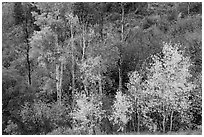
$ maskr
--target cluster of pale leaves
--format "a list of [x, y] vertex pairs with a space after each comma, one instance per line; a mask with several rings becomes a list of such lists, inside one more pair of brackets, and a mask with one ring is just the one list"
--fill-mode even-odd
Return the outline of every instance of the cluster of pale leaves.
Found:
[[19, 133], [18, 132], [18, 128], [17, 124], [13, 123], [10, 119], [8, 122], [8, 124], [4, 131], [9, 134], [14, 135], [18, 135]]
[[131, 118], [131, 116], [130, 116], [133, 111], [132, 108], [132, 103], [130, 99], [127, 95], [122, 93], [123, 92], [118, 91], [115, 97], [116, 97], [116, 101], [115, 99], [114, 104], [112, 108], [113, 110], [113, 112], [109, 119], [113, 121], [114, 124], [117, 124], [121, 127], [117, 130], [122, 130], [123, 132], [125, 124], [127, 124], [127, 123]]
[[74, 120], [75, 131], [76, 129], [86, 131], [90, 134], [92, 134], [92, 131], [93, 127], [97, 126], [98, 122], [101, 121], [103, 114], [102, 106], [102, 102], [98, 100], [97, 102], [97, 97], [92, 96], [87, 97], [86, 94], [80, 93], [77, 94], [76, 106], [72, 114], [71, 114]]
[[[113, 111], [112, 118], [114, 121], [114, 123], [122, 123], [123, 127], [131, 118], [130, 115], [134, 108], [134, 104], [137, 103], [137, 107], [140, 107], [140, 110], [144, 115], [150, 111], [154, 110], [158, 112], [169, 114], [172, 110], [179, 112], [183, 115], [185, 111], [189, 108], [190, 103], [188, 99], [191, 90], [196, 86], [187, 80], [191, 77], [189, 70], [190, 65], [191, 67], [191, 62], [189, 57], [185, 57], [183, 53], [180, 49], [180, 44], [164, 43], [162, 53], [163, 53], [163, 57], [156, 56], [156, 55], [152, 57], [153, 61], [150, 68], [147, 68], [147, 80], [142, 81], [142, 76], [136, 71], [130, 73], [129, 78], [129, 83], [127, 84], [128, 90], [128, 95], [117, 92], [116, 99], [113, 106]], [[163, 107], [162, 107], [164, 104], [165, 111]], [[148, 117], [144, 119], [149, 119]]]
[[80, 71], [81, 71], [83, 75], [82, 74], [83, 83], [94, 83], [100, 79], [99, 75], [100, 73], [104, 68], [102, 65], [102, 61], [101, 57], [94, 57], [96, 58], [91, 57], [87, 59], [82, 63], [80, 65]]
[[[129, 73], [129, 83], [127, 85], [129, 95], [133, 105], [131, 106], [135, 107], [137, 106], [136, 110], [137, 109], [141, 113], [145, 114], [148, 110], [146, 107], [146, 105], [148, 98], [149, 94], [145, 92], [146, 88], [146, 82], [145, 84], [142, 80], [142, 77], [140, 73], [138, 71], [134, 71], [134, 72]], [[132, 109], [134, 109], [133, 107]]]
[[187, 109], [188, 105], [188, 99], [189, 93], [194, 87], [195, 86], [188, 81], [188, 78], [192, 77], [189, 71], [189, 67], [192, 65], [191, 64], [189, 57], [185, 57], [181, 51], [179, 51], [180, 44], [164, 43], [164, 46], [162, 52], [164, 54], [163, 58], [159, 58], [158, 56], [154, 56], [153, 59], [154, 63], [153, 63], [151, 68], [149, 69], [150, 73], [148, 76], [147, 85], [147, 89], [145, 92], [149, 93], [154, 97], [149, 104], [152, 106], [156, 106], [161, 104], [159, 103], [165, 103], [170, 106], [171, 106], [171, 109], [176, 109], [177, 111], [183, 109]]

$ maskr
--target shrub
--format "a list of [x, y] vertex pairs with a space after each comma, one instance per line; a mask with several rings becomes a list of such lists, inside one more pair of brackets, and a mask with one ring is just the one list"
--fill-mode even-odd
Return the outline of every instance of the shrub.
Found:
[[81, 93], [77, 94], [76, 106], [71, 115], [73, 116], [74, 122], [74, 130], [78, 130], [82, 132], [80, 133], [91, 134], [96, 134], [95, 131], [96, 128], [100, 126], [99, 125], [102, 119], [103, 114], [102, 105], [101, 101], [98, 99], [96, 95], [89, 96], [89, 97], [84, 94], [79, 94]]
[[125, 126], [130, 119], [131, 119], [132, 107], [132, 103], [129, 97], [121, 92], [119, 90], [116, 95], [116, 100], [114, 102], [113, 107], [112, 105], [113, 112], [111, 116], [109, 118], [115, 125], [118, 124], [119, 126], [118, 132], [119, 130], [123, 131], [125, 130]]
[[17, 125], [10, 120], [9, 119], [8, 124], [5, 130], [4, 131], [10, 135], [16, 135], [21, 134], [18, 132], [18, 128]]
[[58, 103], [47, 104], [42, 102], [43, 101], [36, 101], [32, 104], [28, 103], [25, 103], [21, 110], [21, 113], [20, 113], [22, 120], [25, 124], [26, 125], [28, 130], [36, 134], [45, 134], [59, 127], [66, 125], [70, 125], [70, 121], [69, 110], [63, 104], [59, 106]]

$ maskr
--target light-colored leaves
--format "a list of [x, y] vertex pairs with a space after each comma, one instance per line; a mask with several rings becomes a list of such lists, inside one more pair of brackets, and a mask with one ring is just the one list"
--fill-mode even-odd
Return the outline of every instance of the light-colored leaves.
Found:
[[149, 92], [154, 96], [158, 96], [162, 101], [163, 102], [167, 102], [172, 108], [172, 109], [185, 108], [189, 105], [185, 97], [188, 96], [189, 91], [193, 89], [193, 85], [189, 82], [188, 83], [188, 78], [191, 77], [189, 70], [188, 70], [191, 64], [189, 58], [184, 56], [180, 50], [179, 52], [179, 46], [178, 44], [172, 45], [172, 43], [164, 43], [164, 46], [162, 52], [164, 54], [163, 58], [159, 58], [158, 56], [154, 56], [153, 59], [154, 62], [151, 68], [149, 69], [150, 71], [149, 77], [147, 81], [148, 92]]
[[91, 58], [93, 57], [89, 58], [80, 65], [81, 67], [80, 66], [80, 70], [84, 75], [84, 79], [86, 82], [87, 84], [87, 82], [94, 83], [100, 79], [99, 74], [103, 72], [106, 72], [106, 69], [103, 63], [103, 61], [101, 57], [99, 57]]
[[144, 122], [147, 120], [151, 118], [145, 115], [148, 113], [152, 113], [154, 109], [154, 111], [159, 113], [163, 115], [170, 116], [171, 111], [175, 111], [180, 112], [183, 120], [189, 119], [189, 116], [185, 113], [190, 106], [189, 96], [191, 91], [196, 87], [188, 80], [191, 76], [189, 69], [191, 62], [189, 57], [184, 56], [183, 51], [179, 50], [180, 46], [179, 44], [163, 43], [162, 56], [152, 56], [153, 63], [151, 63], [151, 67], [147, 69], [147, 80], [143, 81], [140, 79], [142, 78], [137, 71], [130, 73], [129, 78], [130, 80], [128, 84], [127, 83], [129, 93], [133, 99], [133, 104], [138, 98], [137, 107], [139, 106], [140, 110], [143, 114], [144, 118], [142, 123], [151, 124], [151, 122]]
[[97, 98], [93, 96], [89, 97], [88, 97], [84, 94], [78, 93], [77, 95], [76, 106], [72, 114], [74, 121], [74, 128], [76, 128], [80, 130], [86, 131], [89, 133], [87, 134], [92, 134], [92, 131], [93, 127], [97, 126], [98, 122], [100, 122], [102, 118], [103, 113], [104, 113], [102, 109], [102, 103], [99, 101], [97, 101]]
[[129, 97], [121, 92], [119, 90], [116, 95], [116, 100], [114, 102], [113, 109], [112, 107], [113, 111], [113, 112], [110, 118], [114, 123], [115, 124], [119, 124], [121, 130], [123, 131], [124, 129], [124, 127], [131, 118], [130, 115], [132, 112], [132, 103]]

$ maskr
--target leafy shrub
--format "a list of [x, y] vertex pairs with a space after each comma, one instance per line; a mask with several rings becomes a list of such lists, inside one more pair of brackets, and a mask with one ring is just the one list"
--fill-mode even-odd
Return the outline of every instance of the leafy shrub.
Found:
[[8, 124], [5, 130], [3, 130], [7, 133], [11, 135], [18, 135], [19, 133], [18, 134], [18, 129], [17, 125], [10, 120], [9, 119]]
[[35, 101], [34, 104], [27, 103], [26, 102], [22, 108], [21, 113], [22, 120], [27, 126], [28, 130], [32, 131], [36, 133], [45, 134], [56, 128], [60, 127], [61, 126], [68, 125], [69, 127], [70, 123], [69, 111], [66, 106], [61, 105], [60, 107], [57, 103], [50, 104], [46, 104], [40, 101]]
[[97, 96], [91, 95], [93, 96], [88, 97], [84, 94], [78, 93], [80, 94], [77, 94], [76, 106], [71, 115], [73, 116], [74, 122], [74, 130], [78, 130], [82, 132], [80, 133], [90, 134], [94, 134], [95, 130], [95, 128], [99, 126], [101, 120], [103, 115], [102, 104], [100, 100], [98, 100]]
[[53, 130], [53, 131], [48, 133], [47, 135], [78, 135], [81, 133], [78, 131], [76, 131], [68, 127], [69, 128], [65, 127], [59, 127]]
[[119, 126], [118, 132], [119, 130], [123, 131], [125, 130], [125, 126], [127, 123], [131, 118], [131, 116], [130, 116], [132, 112], [132, 103], [129, 97], [121, 92], [119, 90], [116, 95], [116, 99], [112, 107], [113, 111], [112, 115], [108, 118], [115, 124], [118, 124]]

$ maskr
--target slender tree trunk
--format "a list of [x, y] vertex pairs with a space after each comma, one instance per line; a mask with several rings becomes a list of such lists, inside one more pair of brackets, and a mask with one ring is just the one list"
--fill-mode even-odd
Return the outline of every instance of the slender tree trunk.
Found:
[[190, 2], [188, 2], [188, 17], [190, 13]]
[[[136, 129], [135, 127], [136, 127], [135, 121], [136, 123], [136, 118], [135, 117], [136, 115], [134, 115], [132, 121], [133, 130], [135, 133]], [[135, 107], [133, 108], [134, 112], [136, 112], [137, 115], [136, 109], [135, 111]], [[134, 105], [137, 107], [136, 102]]]
[[60, 99], [59, 101], [60, 97], [60, 69], [59, 71], [60, 67], [60, 66], [58, 62], [56, 64], [56, 82], [57, 96], [57, 101], [60, 105], [61, 104]]
[[138, 121], [137, 125], [138, 123], [137, 131], [139, 134], [140, 130], [140, 114], [138, 112]]
[[72, 98], [74, 98], [75, 88], [75, 63], [74, 50], [74, 44], [73, 31], [73, 27], [71, 22], [71, 43], [72, 57]]
[[103, 90], [102, 85], [102, 77], [99, 71], [99, 93], [102, 97]]
[[172, 110], [170, 118], [170, 133], [172, 131], [173, 121], [173, 115], [174, 111]]
[[122, 92], [122, 58], [120, 54], [119, 64], [119, 68], [118, 66], [119, 72], [119, 91]]
[[[85, 58], [86, 42], [85, 36], [86, 28], [85, 23], [82, 27], [82, 57], [81, 62], [83, 62]], [[84, 85], [84, 89], [87, 96], [88, 94], [88, 92], [86, 83], [82, 84]]]
[[163, 118], [162, 124], [163, 126], [163, 133], [165, 133], [165, 127], [166, 115], [164, 113]]
[[137, 97], [136, 101], [137, 115], [137, 131], [139, 134], [140, 130], [140, 119], [139, 110], [138, 103], [138, 99]]
[[[120, 53], [118, 54], [120, 54], [119, 57], [119, 91], [122, 91], [122, 52], [121, 54], [122, 50], [121, 52], [122, 48], [121, 47]], [[124, 33], [123, 35], [124, 31], [124, 7], [122, 2], [121, 4], [122, 12], [121, 27], [121, 42], [122, 44], [124, 40], [123, 37]], [[122, 46], [121, 44], [120, 46]]]
[[[56, 60], [56, 82], [57, 96], [57, 101], [60, 106], [61, 104], [61, 91], [62, 89], [61, 90], [62, 86], [62, 77], [63, 73], [62, 75], [63, 71], [63, 64], [62, 66], [63, 62], [61, 61], [59, 61], [60, 52], [59, 49], [58, 41], [58, 37], [56, 34], [55, 38], [56, 36], [56, 41], [57, 55], [58, 56]], [[60, 65], [61, 67], [61, 72], [60, 69]]]
[[64, 65], [62, 60], [61, 63], [61, 64], [60, 68], [61, 66], [60, 71], [60, 76], [59, 87], [60, 85], [59, 94], [59, 103], [61, 106], [62, 94], [62, 87], [63, 73], [63, 69]]
[[163, 133], [165, 133], [165, 128], [166, 116], [165, 103], [166, 102], [162, 102], [162, 106], [163, 114], [162, 113], [163, 117], [162, 123], [163, 129]]
[[27, 54], [26, 52], [27, 56], [26, 54], [26, 59], [28, 67], [28, 82], [30, 86], [32, 84], [31, 79], [31, 63], [29, 57], [30, 46], [29, 43], [28, 39], [26, 39], [27, 43]]
[[89, 94], [87, 87], [88, 87], [87, 83], [84, 83], [84, 88], [86, 95], [90, 95]]
[[85, 58], [85, 51], [86, 47], [85, 42], [85, 31], [86, 33], [85, 25], [83, 25], [82, 34], [82, 47], [83, 47], [82, 51], [83, 49], [82, 54], [82, 62]]
[[121, 40], [123, 43], [124, 37], [124, 6], [122, 2], [121, 5], [122, 11], [122, 15], [121, 19], [122, 17], [121, 22]]
[[[29, 32], [28, 28], [29, 30], [28, 26], [29, 22], [28, 23], [28, 18], [25, 18], [25, 22], [24, 26], [25, 32], [26, 46], [27, 44], [26, 55], [26, 60], [28, 68], [28, 81], [29, 85], [33, 84], [31, 82], [31, 63], [29, 57], [30, 48], [29, 41]], [[25, 17], [27, 17], [27, 10], [25, 13]]]
[[135, 133], [135, 125], [134, 121], [135, 123], [135, 119], [134, 116], [132, 122], [133, 130]]
[[99, 23], [99, 30], [100, 32], [99, 31], [101, 38], [102, 42], [103, 40], [103, 13], [101, 13], [101, 19]]

